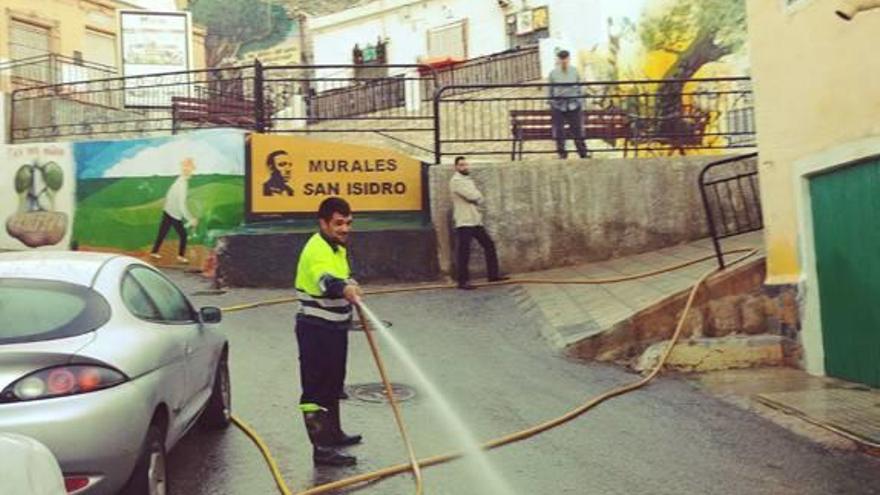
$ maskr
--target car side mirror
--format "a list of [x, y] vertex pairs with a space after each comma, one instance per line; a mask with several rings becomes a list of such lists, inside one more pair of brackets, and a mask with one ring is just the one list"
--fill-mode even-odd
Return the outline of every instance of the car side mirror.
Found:
[[222, 312], [220, 308], [216, 307], [209, 307], [211, 306], [201, 308], [199, 313], [201, 322], [208, 324], [215, 324], [221, 322], [222, 318]]

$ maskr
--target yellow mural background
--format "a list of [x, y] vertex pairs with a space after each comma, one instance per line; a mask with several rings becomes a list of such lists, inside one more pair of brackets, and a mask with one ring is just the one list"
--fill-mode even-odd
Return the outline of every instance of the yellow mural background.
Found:
[[[606, 40], [593, 46], [582, 48], [577, 53], [577, 66], [588, 80], [613, 81], [637, 81], [673, 79], [696, 79], [746, 76], [750, 74], [749, 65], [745, 0], [626, 0], [630, 5], [630, 14], [626, 16], [611, 16], [606, 19]], [[728, 143], [722, 135], [726, 110], [741, 110], [751, 106], [751, 102], [741, 101], [734, 103], [735, 108], [700, 108], [697, 99], [684, 95], [681, 100], [682, 107], [688, 107], [707, 120], [703, 142], [704, 147], [724, 148]], [[726, 149], [698, 149], [694, 146], [681, 150], [671, 150], [662, 142], [642, 142], [639, 149], [650, 155], [653, 149], [657, 154], [679, 153], [705, 155], [728, 153]], [[681, 91], [688, 93], [704, 91], [721, 92], [735, 90], [737, 84], [720, 82], [706, 83], [691, 82], [684, 85]], [[621, 86], [618, 90], [618, 95], [635, 94], [657, 94], [665, 89], [658, 84], [645, 83]]]

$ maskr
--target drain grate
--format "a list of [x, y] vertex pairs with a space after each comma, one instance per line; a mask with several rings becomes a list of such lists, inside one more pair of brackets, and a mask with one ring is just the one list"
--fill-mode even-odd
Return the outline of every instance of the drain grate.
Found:
[[[388, 403], [389, 401], [383, 383], [367, 383], [365, 384], [357, 384], [346, 387], [349, 396], [364, 402], [375, 403]], [[392, 391], [397, 402], [404, 402], [413, 399], [416, 395], [415, 389], [407, 385], [398, 383], [392, 383]]]

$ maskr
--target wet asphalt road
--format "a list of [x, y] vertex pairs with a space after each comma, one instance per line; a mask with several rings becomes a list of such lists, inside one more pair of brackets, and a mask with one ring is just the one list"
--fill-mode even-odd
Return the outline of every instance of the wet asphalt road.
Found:
[[[517, 495], [534, 494], [880, 494], [880, 460], [855, 453], [830, 451], [750, 413], [706, 395], [684, 380], [665, 376], [644, 390], [610, 401], [568, 424], [534, 438], [488, 453], [489, 460]], [[393, 323], [393, 331], [452, 402], [481, 440], [493, 438], [559, 415], [608, 388], [635, 379], [634, 375], [609, 366], [572, 362], [553, 354], [540, 336], [536, 324], [519, 311], [508, 287], [469, 292], [447, 291], [377, 296], [366, 301], [376, 314]], [[351, 399], [342, 403], [345, 428], [365, 435], [365, 444], [349, 449], [361, 459], [358, 467], [349, 469], [313, 469], [310, 448], [296, 407], [299, 391], [293, 320], [295, 305], [281, 305], [225, 315], [223, 330], [230, 338], [234, 413], [259, 431], [278, 460], [281, 471], [293, 490], [406, 461], [388, 406]], [[272, 495], [278, 493], [262, 458], [244, 434], [234, 428], [218, 433], [196, 431], [183, 440], [169, 456], [169, 474], [174, 494]], [[417, 396], [401, 405], [419, 457], [455, 450], [457, 446], [421, 389]], [[425, 470], [427, 495], [479, 495], [491, 493], [472, 464], [463, 460]], [[380, 381], [363, 335], [352, 333], [348, 385]], [[193, 297], [198, 304], [227, 306], [240, 302], [286, 296], [286, 291], [234, 290], [222, 295]], [[414, 493], [411, 477], [403, 475], [362, 488], [357, 493], [397, 495]], [[385, 345], [383, 350], [393, 381], [415, 384]], [[171, 275], [191, 293], [208, 287], [201, 279], [177, 273]]]

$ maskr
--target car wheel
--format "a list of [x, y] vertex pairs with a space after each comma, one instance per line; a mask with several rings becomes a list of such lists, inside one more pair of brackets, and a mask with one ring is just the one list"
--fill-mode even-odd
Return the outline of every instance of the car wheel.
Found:
[[221, 429], [227, 427], [231, 421], [231, 384], [229, 376], [228, 355], [225, 350], [218, 364], [215, 374], [213, 389], [207, 405], [202, 417], [203, 425], [209, 428], [216, 429]]
[[164, 434], [158, 425], [154, 424], [149, 427], [142, 452], [134, 471], [126, 486], [121, 493], [133, 495], [166, 495], [170, 493], [166, 471], [166, 454], [164, 444]]

